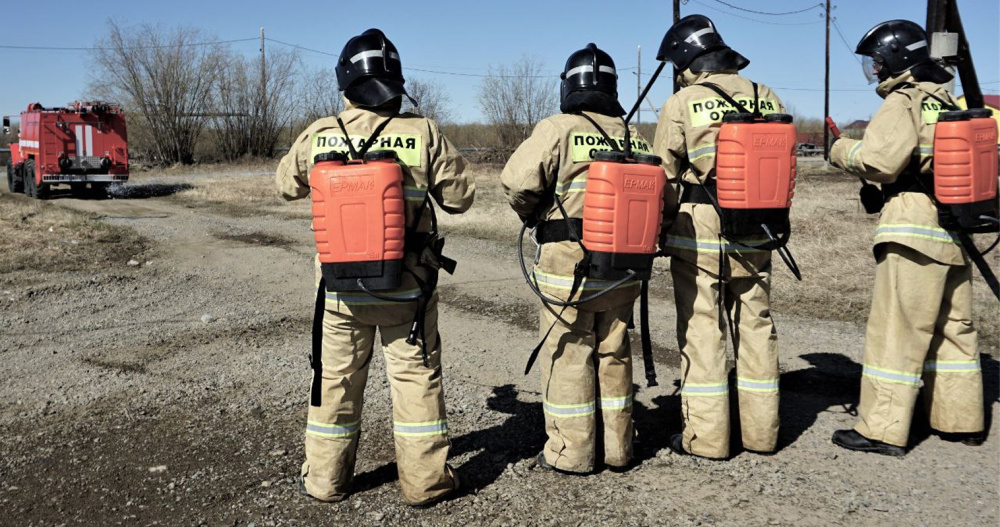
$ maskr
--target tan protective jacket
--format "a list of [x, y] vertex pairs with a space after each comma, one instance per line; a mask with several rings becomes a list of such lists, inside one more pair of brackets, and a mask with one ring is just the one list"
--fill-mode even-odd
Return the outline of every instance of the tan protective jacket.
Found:
[[[934, 132], [939, 113], [949, 110], [929, 95], [934, 95], [957, 106], [956, 99], [940, 85], [927, 82], [918, 82], [908, 72], [878, 84], [877, 93], [886, 100], [868, 125], [862, 140], [842, 139], [836, 141], [830, 153], [830, 163], [848, 172], [882, 184], [895, 182], [901, 173], [914, 174], [932, 174]], [[928, 195], [918, 192], [903, 192], [889, 199], [882, 210], [875, 238], [876, 250], [883, 243], [897, 243], [911, 248], [944, 265], [962, 265], [966, 263], [965, 254], [954, 235], [940, 226], [935, 205]]]
[[[562, 220], [563, 217], [552, 198], [559, 198], [570, 218], [582, 218], [585, 190], [589, 166], [597, 151], [611, 149], [595, 126], [579, 114], [557, 114], [538, 123], [531, 136], [520, 145], [508, 161], [501, 175], [501, 184], [512, 207], [522, 218], [533, 217], [542, 220]], [[572, 285], [574, 268], [583, 256], [582, 251], [576, 243], [568, 241], [544, 244], [535, 269], [535, 276], [542, 292], [566, 301]], [[586, 304], [580, 309], [601, 310], [633, 301], [639, 292], [638, 281], [629, 283], [591, 303]], [[625, 126], [623, 118], [584, 112], [622, 147], [624, 143]], [[636, 153], [651, 153], [649, 143], [631, 126], [630, 130], [632, 151]], [[589, 279], [582, 284], [581, 293], [591, 294], [604, 288], [613, 282]], [[669, 203], [676, 202], [676, 194], [669, 188], [664, 200]]]
[[[715, 180], [716, 142], [723, 115], [739, 111], [730, 105], [714, 91], [699, 85], [710, 81], [752, 112], [754, 103], [754, 93], [751, 81], [733, 72], [708, 72], [696, 73], [686, 70], [681, 81], [687, 85], [668, 99], [661, 110], [654, 143], [654, 153], [662, 158], [669, 183], [679, 187], [681, 181], [691, 184], [706, 184]], [[719, 238], [721, 227], [717, 212], [712, 205], [688, 203], [674, 206], [667, 212], [677, 214], [671, 229], [661, 236], [661, 246], [667, 254], [682, 259], [712, 272], [718, 271], [720, 246], [732, 258], [739, 261], [740, 265], [731, 266], [732, 276], [746, 276], [754, 273], [769, 262], [770, 252], [729, 245]], [[785, 109], [780, 99], [769, 87], [758, 83], [758, 97], [761, 114], [783, 113]], [[750, 243], [760, 243], [766, 240], [746, 240]]]
[[[420, 224], [414, 232], [429, 232], [431, 228], [430, 205], [424, 201], [428, 193], [443, 210], [453, 214], [467, 211], [474, 201], [475, 185], [473, 176], [465, 171], [466, 161], [452, 144], [441, 134], [436, 122], [414, 113], [403, 113], [395, 116], [382, 132], [370, 150], [390, 149], [396, 152], [403, 168], [407, 229], [414, 229], [413, 222], [422, 208]], [[276, 184], [285, 200], [302, 199], [310, 194], [308, 179], [316, 154], [332, 151], [347, 152], [348, 148], [336, 117], [320, 118], [306, 128], [281, 160], [276, 173]], [[357, 107], [347, 100], [345, 110], [339, 115], [357, 149], [392, 112]], [[354, 309], [370, 307], [377, 310], [391, 304], [360, 292], [328, 293], [327, 308], [349, 313]], [[427, 251], [422, 255], [407, 254], [405, 265], [426, 279], [426, 268], [416, 265], [418, 259], [426, 264], [433, 256]], [[417, 284], [411, 275], [404, 272], [400, 289], [386, 292], [389, 296], [417, 291]], [[400, 315], [400, 324], [406, 318], [406, 313]]]

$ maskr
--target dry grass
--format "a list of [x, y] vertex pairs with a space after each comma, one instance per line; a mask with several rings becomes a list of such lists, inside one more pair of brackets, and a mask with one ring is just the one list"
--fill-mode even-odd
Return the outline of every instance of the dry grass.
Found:
[[131, 229], [101, 222], [89, 215], [69, 210], [50, 203], [6, 197], [0, 200], [0, 275], [15, 272], [51, 272], [97, 270], [111, 265], [118, 266], [124, 265], [129, 259], [144, 252], [148, 246], [147, 241]]
[[503, 165], [487, 164], [471, 165], [469, 170], [474, 174], [476, 187], [475, 203], [469, 211], [460, 215], [438, 214], [442, 232], [451, 233], [514, 245], [521, 223], [517, 216], [510, 207], [503, 193], [499, 178]]

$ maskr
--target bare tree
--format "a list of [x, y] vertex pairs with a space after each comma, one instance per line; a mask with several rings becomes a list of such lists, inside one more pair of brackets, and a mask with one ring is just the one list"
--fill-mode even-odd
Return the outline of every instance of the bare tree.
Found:
[[503, 64], [491, 67], [479, 88], [478, 103], [487, 123], [493, 126], [503, 148], [512, 150], [530, 135], [531, 131], [540, 120], [555, 112], [557, 99], [555, 88], [555, 76], [546, 76], [543, 64], [536, 59], [525, 56], [512, 65]]
[[335, 72], [327, 67], [316, 70], [302, 72], [303, 79], [298, 90], [299, 107], [299, 117], [302, 122], [299, 129], [320, 118], [338, 115], [344, 108], [342, 95], [339, 91]]
[[94, 75], [90, 91], [97, 96], [119, 102], [129, 112], [133, 138], [139, 138], [154, 159], [160, 162], [193, 163], [196, 142], [205, 127], [204, 115], [210, 111], [212, 90], [225, 54], [222, 45], [207, 43], [213, 39], [197, 29], [181, 27], [169, 31], [148, 24], [126, 28], [113, 21], [108, 21], [109, 33], [93, 53]]
[[280, 50], [270, 52], [264, 57], [257, 56], [253, 61], [231, 52], [220, 74], [214, 90], [214, 113], [212, 121], [215, 128], [218, 150], [226, 160], [234, 160], [244, 156], [271, 157], [284, 129], [291, 124], [295, 107], [293, 96], [297, 57], [294, 52]]
[[450, 122], [452, 116], [450, 107], [451, 99], [440, 82], [433, 80], [415, 79], [408, 79], [405, 86], [408, 94], [419, 103], [415, 109], [410, 101], [404, 98], [403, 111], [413, 111], [434, 120], [440, 124], [445, 124]]

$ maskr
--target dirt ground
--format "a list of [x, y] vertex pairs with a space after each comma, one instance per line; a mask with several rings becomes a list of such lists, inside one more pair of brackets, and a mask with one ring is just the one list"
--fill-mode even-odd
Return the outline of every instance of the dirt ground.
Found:
[[[679, 429], [678, 356], [666, 269], [658, 265], [651, 316], [661, 386], [645, 388], [638, 356], [635, 413], [640, 464], [629, 473], [570, 477], [538, 471], [533, 460], [544, 440], [537, 374], [522, 376], [524, 361], [537, 339], [536, 301], [524, 285], [509, 241], [480, 236], [459, 221], [444, 222], [450, 232], [446, 253], [460, 261], [456, 275], [442, 277], [440, 313], [453, 463], [467, 484], [460, 496], [423, 511], [402, 506], [395, 471], [388, 384], [383, 374], [373, 374], [367, 389], [355, 494], [340, 504], [322, 504], [299, 496], [294, 480], [301, 462], [310, 374], [307, 359], [313, 290], [312, 245], [307, 203], [247, 198], [245, 205], [216, 198], [228, 188], [251, 189], [254, 195], [272, 196], [269, 179], [261, 171], [175, 172], [143, 175], [106, 201], [75, 200], [63, 194], [38, 204], [22, 196], [0, 195], [0, 313], [0, 524], [23, 526], [80, 525], [545, 525], [883, 525], [999, 525], [1000, 514], [1000, 438], [994, 425], [984, 446], [972, 447], [941, 441], [918, 416], [909, 455], [901, 459], [847, 452], [830, 444], [830, 434], [855, 422], [864, 324], [838, 318], [835, 307], [827, 317], [775, 310], [782, 356], [782, 427], [779, 453], [769, 457], [740, 452], [724, 463], [672, 455], [665, 441]], [[988, 422], [997, 422], [998, 367], [996, 340], [982, 339]], [[787, 287], [791, 278], [778, 273], [774, 289]], [[37, 247], [18, 251], [29, 231]], [[377, 352], [372, 371], [385, 371]], [[484, 192], [478, 208], [497, 198]], [[809, 185], [801, 185], [800, 196], [809, 200]]]

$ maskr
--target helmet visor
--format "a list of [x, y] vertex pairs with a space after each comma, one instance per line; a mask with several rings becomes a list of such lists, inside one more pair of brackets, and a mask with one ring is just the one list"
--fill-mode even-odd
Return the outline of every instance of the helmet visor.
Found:
[[874, 71], [875, 64], [873, 58], [869, 56], [863, 56], [861, 63], [864, 75], [869, 85], [877, 81], [877, 77]]
[[883, 69], [887, 67], [884, 62], [874, 57], [865, 55], [862, 59], [861, 63], [865, 77], [869, 85], [879, 82], [883, 77], [885, 79]]

